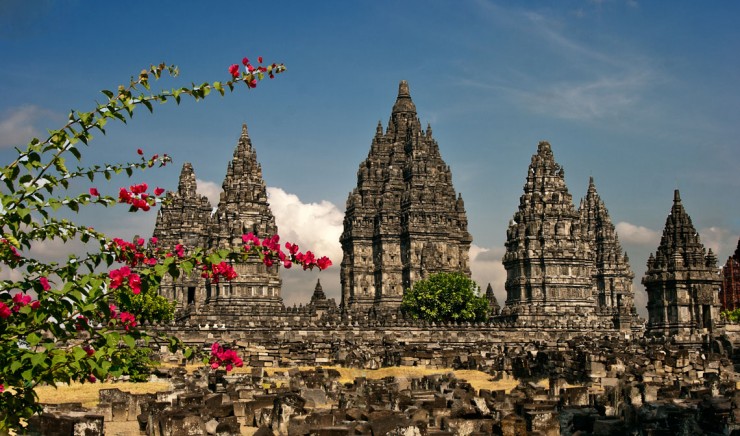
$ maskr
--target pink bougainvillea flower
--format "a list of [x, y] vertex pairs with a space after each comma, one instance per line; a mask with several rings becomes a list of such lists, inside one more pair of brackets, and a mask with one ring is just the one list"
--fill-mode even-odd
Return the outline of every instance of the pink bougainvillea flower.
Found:
[[39, 282], [41, 285], [43, 290], [45, 291], [49, 291], [51, 288], [51, 287], [47, 278], [42, 276], [42, 277], [39, 278]]
[[154, 192], [155, 196], [159, 196], [163, 194], [165, 191], [165, 189], [158, 187], [154, 190]]
[[137, 154], [142, 155], [144, 154], [143, 150], [140, 148], [137, 149]]
[[259, 56], [258, 59], [258, 63], [260, 63], [260, 65], [263, 61], [263, 60], [262, 56]]
[[132, 289], [133, 294], [139, 294], [141, 291], [141, 280], [139, 275], [137, 274], [131, 274], [129, 277], [129, 285]]
[[158, 238], [154, 237], [151, 237], [149, 241], [151, 245], [156, 245], [158, 241]]
[[249, 59], [246, 57], [245, 56], [242, 60], [242, 64], [245, 66], [249, 63]]
[[121, 312], [119, 316], [119, 321], [120, 319], [121, 324], [125, 329], [126, 331], [130, 331], [129, 330], [137, 325], [136, 320], [134, 315], [128, 312]]
[[91, 383], [95, 383], [97, 380], [95, 376], [91, 374], [88, 377], [88, 381]]
[[89, 192], [91, 196], [98, 197], [100, 196], [99, 191], [94, 187], [93, 187], [89, 189]]
[[3, 302], [0, 302], [0, 318], [5, 319], [6, 319], [11, 316], [12, 313], [10, 308]]
[[146, 192], [148, 188], [148, 184], [146, 183], [143, 183], [139, 184], [130, 186], [130, 189], [132, 193], [137, 194], [142, 194]]
[[13, 312], [17, 312], [23, 307], [27, 305], [31, 302], [31, 296], [20, 293], [16, 293], [13, 298], [13, 301], [15, 304], [12, 309]]
[[324, 270], [331, 266], [332, 264], [331, 260], [327, 257], [325, 256], [320, 258], [316, 261], [316, 263], [320, 270]]
[[111, 304], [110, 303], [109, 308], [111, 314], [111, 318], [116, 318], [117, 316], [117, 308], [114, 304]]
[[294, 255], [298, 253], [299, 249], [298, 245], [296, 244], [291, 244], [290, 242], [286, 242], [285, 244], [285, 248], [289, 251], [291, 255]]
[[37, 310], [40, 306], [40, 301], [38, 300], [36, 300], [31, 303], [31, 307], [33, 310]]
[[239, 68], [237, 64], [232, 64], [229, 68], [228, 70], [230, 74], [231, 74], [233, 78], [237, 78], [239, 75]]

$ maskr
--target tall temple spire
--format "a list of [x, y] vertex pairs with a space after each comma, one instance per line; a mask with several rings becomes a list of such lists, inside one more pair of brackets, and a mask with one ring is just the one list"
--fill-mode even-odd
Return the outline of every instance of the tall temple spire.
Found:
[[344, 254], [341, 273], [342, 289], [342, 303], [344, 308], [367, 309], [371, 307], [398, 308], [404, 291], [412, 286], [414, 282], [432, 273], [442, 271], [461, 271], [469, 275], [468, 252], [471, 241], [463, 203], [454, 190], [449, 166], [442, 160], [438, 145], [431, 135], [431, 127], [423, 133], [410, 93], [408, 83], [401, 80], [386, 132], [378, 127], [366, 160], [360, 164], [357, 174], [357, 187], [348, 195], [343, 234], [340, 239]]
[[588, 313], [596, 310], [595, 292], [592, 285], [594, 262], [590, 246], [581, 236], [580, 215], [575, 209], [564, 179], [564, 169], [556, 163], [549, 142], [538, 143], [537, 153], [532, 157], [519, 207], [507, 231], [506, 253], [503, 260], [507, 275], [506, 287], [507, 293], [506, 305], [512, 312], [553, 314]]
[[[157, 214], [153, 237], [157, 239], [157, 245], [167, 250], [172, 250], [176, 245], [181, 244], [188, 250], [207, 246], [209, 239], [209, 229], [212, 207], [207, 198], [197, 193], [196, 177], [191, 163], [184, 163], [179, 178], [178, 190], [167, 194], [169, 201], [162, 204]], [[171, 300], [176, 301], [178, 310], [191, 305], [198, 307], [205, 301], [205, 289], [199, 285], [200, 279], [199, 274], [184, 275], [174, 281], [169, 275], [163, 278], [160, 288], [160, 293]]]
[[679, 191], [675, 189], [673, 204], [665, 225], [659, 246], [656, 251], [655, 256], [651, 255], [648, 261], [648, 269], [642, 281], [648, 294], [648, 307], [649, 317], [646, 334], [654, 336], [676, 336], [685, 340], [695, 340], [696, 336], [712, 331], [718, 325], [720, 308], [718, 295], [721, 282], [715, 256], [711, 252], [707, 253], [691, 220], [682, 203]]
[[725, 264], [722, 268], [722, 288], [720, 292], [720, 301], [722, 305], [722, 310], [726, 310], [731, 311], [740, 308], [740, 238], [735, 251], [727, 260]]
[[207, 198], [197, 193], [196, 177], [192, 165], [186, 162], [183, 166], [179, 177], [178, 190], [167, 194], [171, 201], [163, 203], [158, 213], [153, 236], [158, 239], [158, 245], [170, 249], [178, 244], [182, 244], [190, 248], [201, 247], [207, 244], [208, 225], [212, 208]]
[[632, 289], [634, 274], [630, 268], [628, 258], [620, 245], [617, 233], [602, 199], [597, 192], [593, 177], [590, 177], [586, 197], [582, 198], [579, 210], [581, 215], [581, 234], [591, 247], [595, 264], [594, 277], [597, 293], [598, 304], [601, 309], [615, 311], [615, 320], [620, 324], [622, 329], [628, 329], [632, 322], [636, 311], [634, 305], [634, 293]]
[[[213, 216], [211, 234], [211, 242], [214, 248], [236, 248], [242, 246], [242, 235], [252, 232], [260, 238], [277, 234], [275, 219], [270, 209], [261, 167], [259, 163], [245, 124], [244, 124], [222, 186], [223, 190], [218, 206]], [[209, 297], [212, 309], [227, 312], [246, 305], [256, 306], [283, 307], [280, 295], [281, 282], [277, 266], [266, 267], [257, 259], [250, 259], [242, 263], [238, 263], [233, 266], [240, 277], [227, 283], [220, 283], [213, 285]]]

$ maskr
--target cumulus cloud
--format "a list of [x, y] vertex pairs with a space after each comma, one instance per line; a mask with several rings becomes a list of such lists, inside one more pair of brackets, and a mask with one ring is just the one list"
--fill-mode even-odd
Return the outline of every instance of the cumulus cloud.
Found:
[[489, 282], [493, 289], [499, 304], [503, 306], [506, 299], [506, 294], [504, 286], [506, 278], [506, 272], [501, 261], [506, 249], [502, 247], [490, 248], [480, 247], [472, 243], [469, 254], [472, 277], [477, 284], [479, 284], [484, 292]]
[[0, 148], [4, 148], [20, 146], [26, 144], [34, 137], [40, 136], [42, 132], [35, 126], [39, 121], [53, 117], [53, 115], [50, 111], [31, 105], [27, 105], [7, 110], [0, 119]]
[[267, 190], [271, 209], [275, 217], [281, 240], [298, 244], [301, 250], [310, 250], [320, 256], [327, 256], [332, 260], [333, 266], [322, 272], [305, 272], [297, 269], [281, 270], [283, 281], [283, 297], [286, 305], [308, 303], [317, 279], [321, 279], [322, 287], [329, 298], [335, 298], [338, 304], [340, 297], [339, 268], [342, 258], [342, 252], [339, 238], [343, 229], [343, 214], [336, 205], [326, 200], [316, 203], [305, 203], [296, 195], [275, 187], [268, 187]]
[[724, 264], [724, 260], [732, 254], [737, 245], [737, 241], [740, 236], [736, 234], [733, 235], [730, 230], [713, 226], [712, 227], [704, 228], [699, 230], [700, 238], [706, 249], [711, 249], [717, 255], [720, 264]]
[[220, 195], [222, 191], [222, 187], [215, 182], [198, 179], [196, 179], [196, 193], [207, 197], [212, 207], [215, 208], [217, 207], [220, 200]]
[[651, 246], [657, 246], [660, 240], [660, 233], [646, 227], [632, 224], [631, 223], [622, 221], [616, 224], [615, 228], [619, 237], [620, 241], [631, 244]]

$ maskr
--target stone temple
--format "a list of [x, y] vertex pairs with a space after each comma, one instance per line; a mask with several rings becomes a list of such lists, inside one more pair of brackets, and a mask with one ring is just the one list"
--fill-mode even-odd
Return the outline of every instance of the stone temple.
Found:
[[721, 307], [719, 301], [719, 291], [722, 280], [718, 273], [717, 259], [711, 249], [707, 252], [682, 204], [679, 191], [674, 192], [674, 201], [664, 229], [660, 244], [655, 254], [651, 254], [647, 263], [648, 270], [642, 281], [648, 294], [648, 306], [649, 318], [647, 326], [647, 334], [651, 336], [681, 337], [688, 338], [704, 335], [716, 329]]
[[720, 301], [722, 305], [722, 309], [731, 311], [740, 308], [740, 240], [738, 240], [737, 247], [733, 255], [728, 258], [725, 264], [722, 268], [722, 275], [723, 281], [722, 288], [720, 292]]
[[576, 210], [565, 182], [563, 167], [556, 163], [549, 143], [540, 141], [537, 153], [532, 157], [518, 211], [514, 215], [507, 232], [506, 253], [502, 261], [507, 272], [506, 288], [507, 298], [503, 314], [534, 324], [561, 317], [570, 318], [574, 317], [609, 322], [618, 330], [629, 331], [640, 328], [634, 305], [632, 282], [634, 275], [630, 269], [627, 255], [623, 252], [607, 210], [598, 194], [591, 177], [586, 197], [581, 201], [580, 209]]
[[[500, 304], [490, 284], [484, 294], [491, 308], [489, 318], [480, 322], [430, 322], [406, 318], [399, 308], [404, 291], [422, 278], [439, 271], [459, 271], [470, 275], [468, 252], [472, 242], [462, 197], [457, 193], [430, 127], [422, 128], [406, 82], [401, 82], [387, 127], [378, 126], [367, 157], [359, 166], [356, 186], [348, 196], [341, 243], [341, 305], [326, 297], [321, 282], [304, 283], [305, 305], [284, 307], [279, 270], [257, 260], [234, 263], [238, 278], [213, 284], [196, 272], [162, 282], [161, 293], [178, 302], [175, 322], [145, 328], [174, 335], [190, 346], [207, 350], [215, 341], [237, 350], [253, 371], [245, 377], [208, 373], [192, 386], [208, 384], [211, 393], [182, 394], [177, 407], [162, 415], [160, 399], [133, 417], [164, 426], [187, 419], [200, 426], [215, 411], [221, 421], [208, 421], [218, 434], [230, 422], [236, 435], [239, 423], [260, 434], [733, 434], [740, 432], [740, 325], [724, 322], [720, 316], [719, 294], [721, 278], [715, 255], [704, 248], [677, 191], [657, 250], [651, 255], [642, 281], [648, 294], [648, 323], [636, 316], [632, 271], [607, 209], [591, 177], [585, 196], [576, 207], [550, 143], [540, 141], [527, 169], [523, 191], [505, 235], [506, 300]], [[213, 249], [239, 246], [244, 232], [266, 237], [278, 232], [252, 141], [244, 125], [226, 172], [221, 199], [215, 208], [197, 191], [193, 166], [184, 164], [177, 189], [159, 212], [154, 234], [163, 246]], [[333, 369], [319, 368], [302, 378], [297, 368], [329, 365], [368, 369], [392, 366], [482, 370], [491, 381], [512, 377], [522, 382], [513, 391], [480, 389], [477, 396], [470, 384], [434, 375], [420, 379], [388, 378], [379, 383], [363, 377], [352, 383], [339, 383]], [[290, 367], [287, 378], [267, 378], [265, 367]], [[131, 401], [108, 404], [112, 417], [120, 407]], [[160, 349], [164, 358], [179, 359]], [[549, 390], [534, 382], [547, 381]]]
[[340, 238], [343, 251], [341, 271], [342, 306], [349, 310], [396, 309], [400, 306], [404, 290], [411, 288], [415, 282], [434, 272], [463, 272], [470, 276], [468, 261], [471, 237], [467, 229], [467, 217], [462, 196], [455, 193], [449, 166], [443, 160], [429, 125], [423, 131], [406, 80], [402, 82], [385, 132], [379, 122], [367, 159], [360, 164], [357, 174], [357, 187], [349, 194], [344, 221], [344, 230]]
[[[190, 248], [199, 247], [214, 249], [242, 247], [242, 234], [251, 232], [260, 237], [275, 235], [278, 230], [267, 200], [266, 187], [246, 125], [244, 125], [231, 161], [228, 165], [219, 204], [214, 212], [207, 199], [196, 193], [196, 180], [191, 164], [184, 163], [177, 192], [169, 193], [170, 202], [162, 207], [158, 214], [154, 234], [162, 246], [171, 248], [178, 244], [182, 244]], [[200, 277], [200, 271], [195, 271], [187, 277], [166, 281], [161, 285], [161, 293], [177, 302], [180, 318], [213, 322], [239, 318], [245, 311], [266, 314], [282, 310], [281, 283], [277, 266], [267, 267], [258, 259], [251, 259], [232, 265], [239, 276], [235, 280], [212, 283]]]
[[[359, 327], [365, 336], [358, 343], [386, 338], [392, 324], [407, 343], [427, 342], [439, 332], [405, 318], [399, 310], [404, 291], [432, 273], [459, 271], [470, 276], [469, 253], [471, 242], [464, 202], [453, 186], [450, 168], [442, 158], [430, 126], [423, 130], [407, 82], [401, 81], [386, 129], [379, 122], [367, 156], [357, 170], [357, 185], [348, 196], [341, 243], [343, 254], [340, 270], [341, 304], [327, 298], [320, 283], [306, 283], [306, 305], [286, 309], [281, 298], [281, 280], [277, 266], [267, 267], [257, 259], [234, 263], [237, 279], [215, 283], [201, 277], [199, 271], [162, 282], [160, 293], [177, 302], [177, 324], [197, 329], [219, 327], [246, 339], [245, 323], [265, 334], [257, 342], [274, 344], [308, 328], [331, 325], [315, 332], [314, 342], [326, 345], [343, 341]], [[660, 337], [692, 343], [705, 343], [721, 327], [718, 298], [721, 280], [713, 252], [706, 253], [676, 191], [673, 209], [667, 221], [660, 247], [648, 262], [648, 271], [643, 280], [649, 296], [647, 326], [636, 314], [632, 285], [634, 276], [606, 207], [591, 177], [585, 196], [576, 208], [565, 181], [565, 171], [556, 161], [550, 143], [540, 142], [527, 170], [523, 193], [506, 233], [506, 252], [502, 261], [507, 274], [505, 285], [506, 300], [500, 305], [490, 284], [484, 295], [492, 309], [486, 326], [465, 327], [465, 341], [514, 342], [530, 338], [561, 340], [579, 335], [616, 335], [623, 338]], [[184, 164], [177, 192], [168, 193], [170, 199], [159, 212], [154, 233], [162, 246], [212, 249], [241, 247], [241, 235], [250, 232], [262, 237], [278, 233], [259, 163], [245, 124], [227, 169], [219, 204], [214, 208], [205, 197], [197, 194], [193, 166]], [[376, 329], [386, 331], [379, 337], [371, 336]], [[408, 330], [414, 324], [425, 332]]]

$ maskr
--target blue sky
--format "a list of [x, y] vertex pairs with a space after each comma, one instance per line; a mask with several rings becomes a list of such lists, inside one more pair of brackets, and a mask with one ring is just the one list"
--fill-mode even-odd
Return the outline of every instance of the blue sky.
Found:
[[[227, 78], [227, 67], [245, 56], [286, 63], [287, 73], [252, 90], [202, 102], [158, 107], [153, 115], [139, 111], [128, 126], [111, 126], [108, 135], [93, 141], [83, 163], [131, 160], [137, 148], [174, 155], [174, 167], [138, 174], [135, 179], [174, 190], [181, 163], [192, 162], [204, 193], [217, 194], [243, 122], [248, 123], [282, 234], [341, 262], [338, 240], [346, 196], [356, 184], [356, 168], [367, 155], [377, 122], [387, 123], [400, 80], [408, 79], [422, 124], [431, 123], [443, 157], [451, 167], [456, 189], [465, 199], [474, 246], [471, 256], [474, 276], [483, 288], [490, 281], [503, 301], [503, 269], [500, 264], [507, 225], [517, 207], [530, 159], [539, 140], [549, 140], [576, 202], [585, 194], [589, 176], [593, 176], [636, 274], [637, 308], [644, 314], [644, 292], [640, 282], [649, 252], [655, 251], [676, 187], [706, 246], [714, 248], [723, 264], [736, 246], [740, 232], [740, 126], [740, 29], [736, 25], [740, 4], [733, 2], [564, 1], [560, 2], [430, 1], [142, 2], [24, 1], [6, 0], [0, 3], [0, 160], [10, 161], [13, 147], [62, 124], [70, 109], [90, 109], [102, 89], [113, 88], [152, 63], [176, 63], [182, 71], [180, 78], [155, 85], [163, 87]], [[90, 209], [76, 218], [115, 235], [151, 234], [154, 216]], [[284, 296], [287, 303], [307, 302], [317, 275], [330, 296], [339, 296], [338, 268], [326, 272], [284, 275]], [[68, 247], [53, 244], [37, 248], [50, 256]], [[120, 179], [98, 189], [113, 191], [132, 182]]]

